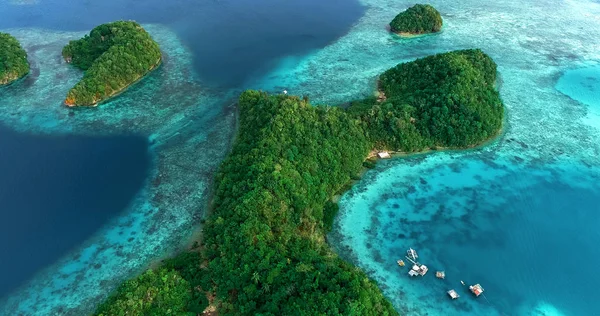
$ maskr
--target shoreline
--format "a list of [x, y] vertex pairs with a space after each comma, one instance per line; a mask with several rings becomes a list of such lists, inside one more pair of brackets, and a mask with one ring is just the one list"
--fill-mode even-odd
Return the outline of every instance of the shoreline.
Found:
[[162, 51], [161, 56], [157, 62], [145, 73], [135, 80], [121, 89], [108, 96], [104, 99], [96, 102], [89, 105], [67, 104], [65, 99], [62, 104], [70, 108], [80, 108], [89, 107], [94, 108], [102, 104], [107, 103], [118, 96], [123, 93], [127, 90], [132, 86], [138, 83], [159, 68], [163, 63]]

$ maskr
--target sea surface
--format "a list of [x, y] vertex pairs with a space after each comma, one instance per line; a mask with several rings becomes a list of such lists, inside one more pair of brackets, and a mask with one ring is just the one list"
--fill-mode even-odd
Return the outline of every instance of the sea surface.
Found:
[[[198, 233], [215, 169], [229, 149], [235, 126], [235, 101], [246, 82], [261, 78], [279, 65], [279, 60], [291, 56], [302, 56], [328, 45], [347, 32], [366, 9], [356, 1], [183, 1], [123, 1], [11, 0], [0, 2], [0, 31], [9, 32], [20, 40], [27, 52], [32, 68], [27, 78], [0, 90], [0, 315], [86, 315], [121, 282], [181, 248]], [[80, 38], [96, 25], [119, 19], [133, 19], [141, 23], [160, 44], [164, 57], [161, 67], [118, 97], [96, 108], [68, 109], [61, 104], [67, 92], [81, 77], [82, 73], [61, 60], [61, 48], [70, 41]]]
[[151, 161], [146, 138], [133, 136], [106, 137], [58, 136], [35, 136], [20, 134], [0, 126], [0, 203], [1, 207], [0, 222], [0, 244], [2, 280], [0, 284], [0, 297], [4, 296], [44, 267], [50, 265], [103, 227], [111, 218], [116, 216], [129, 205], [130, 200], [144, 184]]
[[[377, 74], [397, 64], [435, 53], [467, 48], [481, 48], [498, 63], [500, 93], [507, 107], [504, 133], [495, 141], [479, 149], [425, 154], [383, 161], [342, 197], [340, 214], [328, 239], [341, 256], [364, 269], [403, 315], [600, 315], [597, 286], [600, 276], [594, 270], [600, 263], [600, 216], [600, 3], [586, 0], [429, 1], [443, 14], [444, 28], [440, 34], [402, 40], [385, 29], [388, 22], [413, 2], [380, 0], [340, 1], [146, 1], [144, 5], [131, 1], [88, 2], [17, 0], [0, 3], [0, 30], [9, 31], [23, 42], [34, 68], [31, 75], [19, 83], [0, 89], [0, 121], [6, 128], [0, 134], [14, 144], [17, 137], [30, 137], [53, 149], [52, 141], [68, 142], [68, 135], [89, 139], [89, 145], [109, 140], [112, 151], [146, 163], [123, 171], [108, 158], [100, 159], [109, 182], [113, 171], [130, 180], [130, 192], [119, 192], [123, 202], [103, 205], [102, 217], [90, 206], [99, 196], [82, 197], [91, 223], [63, 249], [46, 257], [50, 262], [31, 267], [36, 275], [21, 277], [21, 287], [0, 299], [0, 315], [79, 315], [87, 313], [121, 281], [181, 246], [181, 240], [191, 236], [202, 218], [214, 170], [229, 148], [235, 124], [235, 98], [243, 88], [257, 88], [273, 92], [287, 89], [291, 94], [308, 95], [314, 103], [339, 104], [374, 93]], [[61, 61], [60, 50], [68, 40], [79, 38], [94, 25], [121, 18], [139, 20], [160, 44], [166, 60], [158, 70], [114, 100], [94, 109], [68, 110], [59, 103], [81, 74]], [[411, 278], [395, 263], [412, 246], [431, 270], [424, 278]], [[485, 295], [475, 299], [459, 281], [484, 286]], [[92, 175], [80, 181], [98, 182], [91, 172], [93, 162], [79, 172]], [[454, 288], [462, 297], [452, 302], [445, 293]], [[433, 273], [444, 269], [448, 278], [438, 281]], [[59, 218], [69, 212], [62, 209], [46, 216]], [[25, 147], [13, 150], [14, 155], [26, 155]], [[100, 183], [104, 194], [118, 194]], [[86, 142], [71, 145], [86, 152]], [[24, 204], [18, 204], [10, 213], [19, 212]], [[9, 212], [1, 207], [1, 222]], [[12, 247], [25, 244], [16, 238]]]

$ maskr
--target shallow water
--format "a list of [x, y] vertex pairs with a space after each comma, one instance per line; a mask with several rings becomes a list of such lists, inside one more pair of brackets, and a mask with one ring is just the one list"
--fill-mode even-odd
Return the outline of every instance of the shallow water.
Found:
[[[123, 155], [117, 181], [107, 172], [103, 181], [140, 182], [135, 190], [95, 192], [94, 198], [82, 196], [80, 201], [69, 201], [68, 195], [48, 193], [64, 205], [81, 206], [78, 230], [47, 222], [41, 231], [62, 228], [62, 233], [71, 240], [61, 248], [48, 248], [46, 260], [39, 260], [22, 274], [11, 276], [11, 286], [23, 285], [8, 295], [0, 294], [0, 315], [86, 315], [123, 280], [145, 269], [150, 263], [179, 249], [199, 230], [215, 169], [228, 150], [235, 125], [235, 101], [240, 91], [240, 83], [269, 71], [279, 57], [289, 54], [295, 55], [324, 46], [345, 33], [364, 10], [357, 2], [346, 3], [341, 12], [334, 1], [210, 1], [200, 3], [196, 1], [148, 1], [141, 5], [134, 1], [75, 2], [62, 0], [40, 1], [16, 0], [0, 3], [0, 29], [17, 37], [27, 51], [32, 68], [30, 75], [15, 84], [0, 88], [0, 122], [9, 128], [56, 148], [48, 139], [64, 139], [75, 135], [80, 139], [94, 135], [110, 140], [121, 139], [125, 133], [137, 135], [144, 145], [141, 149], [135, 146], [118, 152]], [[97, 24], [118, 19], [137, 19], [159, 43], [164, 54], [164, 63], [154, 72], [113, 100], [92, 109], [66, 109], [61, 103], [68, 90], [81, 77], [81, 73], [61, 60], [60, 51], [68, 41], [79, 38]], [[91, 176], [93, 171], [102, 171], [99, 166], [81, 164], [79, 173]], [[30, 263], [4, 253], [3, 261], [13, 266]], [[153, 165], [147, 169], [148, 161], [132, 152], [137, 148], [152, 158]], [[101, 163], [107, 167], [120, 156], [113, 152]], [[53, 220], [59, 221], [62, 215], [75, 210], [58, 208]], [[7, 241], [14, 250], [26, 245], [12, 239]], [[19, 204], [3, 211], [16, 212], [25, 205]], [[28, 172], [34, 174], [42, 168], [33, 165]], [[134, 168], [126, 168], [129, 160], [139, 164]], [[113, 203], [94, 203], [99, 198]], [[89, 178], [96, 186], [105, 183]], [[14, 141], [13, 134], [2, 133]], [[57, 181], [62, 180], [55, 175], [49, 175]], [[66, 181], [65, 186], [78, 182]], [[15, 150], [16, 159], [22, 153]], [[41, 238], [30, 234], [32, 240]]]
[[[183, 19], [147, 27], [167, 54], [163, 67], [113, 102], [92, 111], [68, 111], [57, 104], [78, 75], [55, 54], [66, 41], [83, 35], [79, 32], [16, 30], [16, 34], [33, 57], [36, 72], [20, 85], [0, 91], [0, 118], [13, 129], [41, 133], [73, 133], [116, 134], [124, 130], [148, 135], [158, 162], [146, 188], [134, 198], [128, 214], [118, 219], [72, 254], [47, 269], [2, 306], [7, 311], [73, 314], [89, 311], [113, 286], [180, 242], [201, 215], [212, 172], [227, 149], [234, 118], [231, 108], [222, 106], [235, 98], [237, 91], [206, 87], [239, 85], [308, 96], [315, 102], [335, 104], [374, 93], [376, 74], [398, 63], [437, 52], [466, 48], [481, 48], [499, 64], [501, 94], [507, 106], [506, 130], [500, 140], [482, 149], [466, 152], [441, 153], [383, 162], [342, 199], [340, 216], [330, 240], [341, 255], [361, 267], [376, 280], [400, 312], [412, 315], [492, 315], [497, 314], [522, 315], [595, 315], [600, 309], [595, 303], [593, 267], [600, 261], [600, 256], [592, 246], [600, 241], [592, 228], [599, 196], [600, 118], [591, 105], [579, 102], [584, 93], [575, 80], [568, 80], [576, 94], [554, 86], [569, 70], [589, 67], [600, 61], [600, 4], [588, 1], [528, 1], [505, 0], [483, 3], [474, 0], [430, 2], [444, 14], [445, 26], [441, 34], [406, 40], [389, 34], [384, 27], [396, 13], [413, 4], [406, 1], [362, 0], [367, 10], [349, 33], [320, 50], [317, 46], [272, 54], [258, 67], [251, 66], [230, 82], [210, 58], [204, 59], [208, 75], [195, 73], [204, 46], [209, 56], [220, 56], [213, 43], [189, 40]], [[417, 248], [424, 262], [433, 270], [424, 279], [412, 280], [394, 264], [409, 246]], [[251, 50], [242, 45], [235, 51], [237, 38], [223, 45], [236, 53], [226, 58], [257, 54], [264, 44], [258, 35], [244, 38], [243, 43], [254, 43]], [[470, 283], [480, 282], [486, 290], [486, 298], [473, 299], [457, 282], [461, 279]], [[453, 286], [462, 296], [458, 301], [448, 301], [445, 291]], [[437, 269], [446, 269], [448, 280], [438, 281], [432, 274]], [[218, 37], [217, 29], [205, 28], [202, 32]], [[312, 19], [312, 14], [298, 12], [298, 17]], [[100, 269], [93, 269], [89, 262], [102, 263]], [[571, 272], [578, 263], [584, 272]], [[235, 12], [237, 6], [221, 1]], [[8, 97], [12, 102], [10, 106], [1, 102]], [[69, 277], [55, 277], [56, 270]], [[142, 236], [128, 242], [130, 235]], [[571, 253], [563, 255], [567, 245]]]
[[18, 134], [0, 126], [0, 203], [1, 207], [0, 218], [0, 271], [4, 271], [0, 285], [0, 297], [5, 296], [41, 268], [51, 264], [97, 232], [104, 225], [128, 206], [130, 200], [144, 184], [150, 164], [147, 139], [142, 137], [127, 136], [111, 137], [84, 137], [80, 136], [58, 137], [44, 137]]
[[[596, 84], [597, 68], [589, 68], [600, 61], [600, 28], [600, 5], [586, 1], [536, 1], [525, 4], [519, 1], [501, 1], [492, 3], [432, 1], [443, 14], [446, 26], [441, 34], [408, 40], [399, 39], [382, 31], [382, 25], [392, 16], [383, 1], [364, 1], [370, 4], [367, 14], [349, 35], [291, 68], [292, 76], [281, 70], [278, 80], [304, 79], [295, 88], [319, 101], [337, 103], [356, 95], [366, 95], [373, 91], [375, 74], [399, 62], [436, 52], [473, 47], [482, 48], [498, 63], [500, 91], [507, 108], [505, 132], [499, 140], [484, 148], [465, 152], [436, 153], [383, 162], [342, 198], [340, 215], [330, 241], [341, 255], [365, 269], [380, 285], [399, 311], [412, 315], [593, 315], [600, 313], [595, 285], [600, 279], [591, 273], [600, 261], [598, 223], [600, 192], [600, 125]], [[403, 257], [408, 246], [419, 250], [421, 262], [429, 265], [431, 273], [421, 279], [412, 279], [394, 262]], [[475, 298], [459, 283], [462, 279], [468, 284], [481, 283], [486, 290], [485, 297]], [[457, 301], [451, 301], [445, 292], [453, 287], [462, 295]], [[435, 279], [435, 270], [446, 270], [447, 280]], [[326, 76], [328, 80], [319, 82], [313, 72]], [[268, 86], [273, 78], [265, 78], [262, 84]], [[585, 279], [573, 277], [581, 270]], [[398, 11], [407, 4], [398, 4]]]
[[130, 0], [82, 1], [52, 0], [36, 1], [13, 1], [22, 5], [5, 5], [0, 2], [0, 29], [17, 28], [39, 28], [63, 31], [87, 31], [99, 24], [120, 19], [133, 19], [141, 23], [161, 24], [175, 31], [185, 46], [191, 50], [193, 61], [192, 66], [206, 85], [237, 89], [244, 81], [266, 74], [274, 65], [273, 60], [289, 55], [302, 55], [314, 49], [322, 48], [337, 38], [345, 34], [365, 10], [356, 0], [315, 0], [293, 1], [265, 0], [210, 0], [206, 1], [180, 0], [169, 1], [149, 0], [142, 2]]

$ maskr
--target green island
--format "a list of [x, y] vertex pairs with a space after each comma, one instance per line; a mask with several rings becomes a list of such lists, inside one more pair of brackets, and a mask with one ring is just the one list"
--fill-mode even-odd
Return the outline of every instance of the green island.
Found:
[[167, 259], [156, 272], [148, 272], [123, 284], [97, 311], [97, 315], [195, 315], [205, 309], [227, 315], [398, 315], [377, 286], [363, 271], [340, 258], [327, 244], [326, 235], [331, 228], [338, 209], [333, 197], [344, 192], [369, 164], [369, 152], [381, 150], [394, 150], [410, 152], [441, 148], [465, 148], [481, 144], [497, 135], [502, 126], [504, 107], [495, 86], [497, 64], [480, 50], [462, 50], [430, 56], [396, 66], [381, 74], [378, 87], [380, 96], [352, 102], [348, 109], [322, 105], [313, 107], [306, 98], [247, 90], [239, 98], [239, 127], [233, 148], [217, 172], [211, 209], [204, 225], [201, 245], [172, 259]]
[[161, 54], [159, 46], [139, 24], [133, 21], [118, 21], [97, 26], [89, 34], [78, 40], [72, 41], [62, 49], [62, 55], [67, 62], [85, 71], [83, 78], [69, 91], [64, 102], [67, 106], [93, 106], [119, 93], [142, 78], [161, 63]]
[[16, 38], [9, 34], [0, 32], [0, 86], [9, 84], [23, 77], [29, 73], [30, 66], [27, 58], [27, 54]]
[[442, 18], [439, 12], [431, 5], [415, 4], [415, 5], [400, 13], [389, 23], [391, 31], [397, 34], [406, 36], [423, 34], [439, 32], [441, 30], [443, 22]]

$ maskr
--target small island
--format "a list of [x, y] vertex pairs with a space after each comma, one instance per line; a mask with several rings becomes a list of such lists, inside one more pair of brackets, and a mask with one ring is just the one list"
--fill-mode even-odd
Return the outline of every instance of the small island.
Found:
[[[399, 315], [374, 282], [361, 270], [339, 257], [328, 245], [325, 235], [331, 230], [338, 208], [334, 197], [346, 191], [368, 164], [369, 151], [385, 149], [412, 152], [442, 148], [470, 148], [498, 135], [503, 123], [504, 106], [495, 87], [496, 63], [480, 50], [462, 50], [430, 56], [396, 66], [381, 74], [378, 88], [383, 97], [354, 101], [349, 108], [311, 105], [308, 99], [284, 94], [273, 95], [253, 90], [244, 91], [239, 98], [239, 129], [230, 154], [222, 163], [216, 176], [211, 210], [204, 225], [200, 251], [192, 250], [165, 262], [158, 272], [150, 272], [124, 284], [99, 308], [96, 315], [133, 314], [201, 313], [206, 306], [220, 315], [314, 315], [326, 313], [340, 315]], [[169, 274], [175, 286], [157, 288], [156, 298], [146, 298], [146, 279], [160, 285], [162, 281], [151, 277], [157, 273]]]
[[139, 24], [133, 21], [117, 21], [95, 27], [89, 34], [78, 40], [72, 41], [63, 48], [62, 54], [65, 60], [76, 67], [85, 71], [83, 78], [69, 91], [64, 102], [67, 106], [94, 106], [119, 93], [142, 78], [160, 64], [162, 59], [159, 46]]
[[9, 84], [23, 77], [29, 73], [30, 66], [27, 58], [27, 54], [16, 38], [9, 34], [0, 32], [0, 86]]
[[443, 21], [439, 12], [434, 7], [430, 5], [417, 4], [400, 13], [389, 23], [391, 31], [401, 36], [411, 36], [430, 33], [435, 33], [440, 31], [442, 27]]

